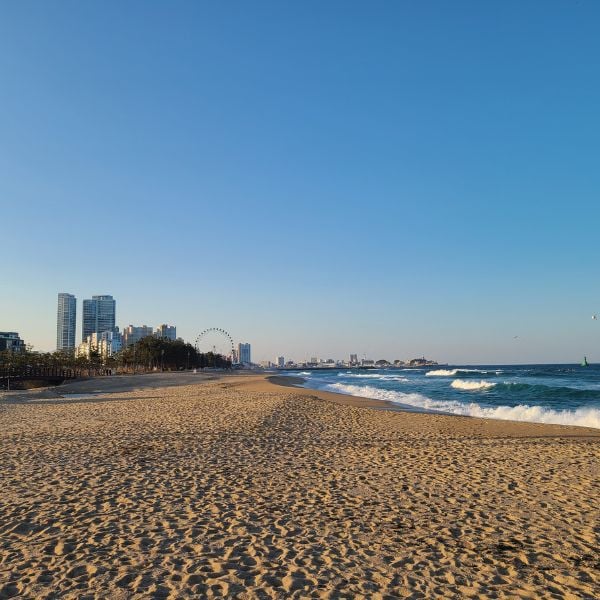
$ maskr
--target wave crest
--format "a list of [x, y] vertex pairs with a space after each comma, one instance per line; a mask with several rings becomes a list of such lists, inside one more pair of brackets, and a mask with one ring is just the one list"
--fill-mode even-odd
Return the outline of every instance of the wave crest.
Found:
[[431, 376], [448, 377], [459, 375], [468, 375], [473, 373], [477, 374], [492, 375], [498, 375], [502, 373], [502, 370], [486, 370], [480, 369], [458, 368], [452, 369], [439, 369], [426, 372], [426, 376], [431, 377]]
[[497, 385], [494, 383], [488, 382], [484, 380], [479, 381], [473, 380], [474, 381], [468, 380], [456, 379], [451, 382], [450, 386], [456, 389], [460, 389], [470, 391], [485, 389], [489, 389], [494, 387]]
[[349, 373], [338, 373], [339, 377], [351, 378], [368, 379], [374, 379], [384, 381], [408, 381], [408, 378], [398, 375], [381, 374], [359, 373]]
[[457, 374], [459, 370], [457, 369], [446, 370], [444, 369], [437, 369], [439, 370], [434, 370], [426, 372], [426, 376], [430, 377], [433, 376], [453, 376]]
[[380, 379], [384, 376], [377, 374], [371, 374], [349, 373], [345, 372], [347, 373], [338, 373], [339, 378], [340, 377], [355, 378], [365, 378]]
[[330, 391], [388, 401], [406, 407], [429, 412], [440, 412], [463, 416], [552, 424], [581, 426], [600, 429], [600, 409], [588, 407], [582, 407], [572, 410], [558, 410], [537, 406], [526, 405], [487, 407], [474, 403], [461, 403], [454, 401], [437, 401], [418, 393], [406, 393], [381, 389], [373, 387], [338, 383], [334, 383], [323, 387]]

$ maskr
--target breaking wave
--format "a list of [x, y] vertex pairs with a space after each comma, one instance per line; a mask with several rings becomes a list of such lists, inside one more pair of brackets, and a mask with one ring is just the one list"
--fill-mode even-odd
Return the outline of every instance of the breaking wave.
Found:
[[446, 370], [444, 369], [441, 369], [437, 370], [428, 371], [425, 376], [453, 376], [457, 374], [459, 370], [457, 369]]
[[458, 389], [472, 391], [484, 389], [489, 389], [495, 387], [497, 384], [489, 382], [483, 380], [479, 381], [473, 380], [468, 380], [456, 379], [451, 382], [451, 387]]
[[600, 428], [600, 409], [589, 407], [581, 407], [571, 410], [557, 410], [539, 406], [526, 405], [486, 407], [475, 403], [462, 403], [451, 401], [434, 400], [418, 393], [405, 393], [397, 391], [384, 390], [374, 387], [337, 383], [327, 385], [322, 388], [330, 391], [388, 401], [400, 405], [422, 411], [432, 412], [440, 412], [457, 415], [484, 418], [564, 425], [571, 425]]
[[338, 373], [339, 377], [349, 378], [370, 379], [375, 379], [383, 381], [408, 381], [408, 378], [398, 375], [375, 374], [367, 373], [347, 373]]
[[367, 374], [345, 373], [338, 373], [339, 378], [340, 377], [357, 378], [369, 378], [378, 379], [382, 378], [382, 376], [378, 374]]
[[476, 369], [458, 368], [453, 369], [441, 369], [429, 371], [425, 375], [429, 377], [435, 376], [444, 377], [450, 377], [458, 375], [468, 375], [472, 373], [482, 374], [489, 375], [498, 375], [502, 373], [502, 370], [488, 370]]

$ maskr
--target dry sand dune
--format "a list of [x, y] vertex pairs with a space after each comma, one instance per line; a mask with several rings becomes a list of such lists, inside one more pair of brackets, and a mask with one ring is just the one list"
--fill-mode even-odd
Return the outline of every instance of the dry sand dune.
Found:
[[330, 402], [299, 390], [237, 378], [191, 386], [113, 394], [93, 402], [38, 401], [0, 405], [2, 467], [0, 503], [0, 598], [184, 598], [188, 597], [287, 598], [469, 598], [597, 598], [599, 594], [598, 522], [600, 431], [382, 411]]

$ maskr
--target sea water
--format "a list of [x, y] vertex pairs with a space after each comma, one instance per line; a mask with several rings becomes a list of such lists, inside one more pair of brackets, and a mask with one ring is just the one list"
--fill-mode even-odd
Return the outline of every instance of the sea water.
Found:
[[318, 370], [288, 373], [300, 376], [305, 380], [303, 387], [384, 400], [415, 410], [449, 413], [459, 415], [510, 420], [583, 426], [600, 428], [600, 365], [581, 366], [565, 364], [556, 365], [447, 366], [418, 369], [352, 369]]

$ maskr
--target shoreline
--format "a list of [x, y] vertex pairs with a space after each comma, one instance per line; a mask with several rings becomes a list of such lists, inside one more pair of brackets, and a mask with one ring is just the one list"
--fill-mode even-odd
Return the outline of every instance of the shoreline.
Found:
[[220, 383], [228, 387], [238, 388], [252, 392], [272, 392], [277, 389], [307, 397], [316, 398], [340, 405], [391, 413], [400, 413], [412, 419], [416, 418], [426, 425], [428, 419], [444, 422], [449, 431], [454, 427], [458, 430], [475, 432], [479, 435], [541, 437], [573, 437], [600, 439], [600, 429], [574, 425], [567, 425], [487, 418], [426, 410], [385, 400], [351, 395], [344, 393], [307, 388], [300, 386], [306, 380], [302, 377], [263, 373], [257, 374], [251, 371], [221, 372], [180, 372], [148, 373], [136, 375], [119, 375], [81, 379], [51, 387], [0, 392], [0, 407], [15, 404], [59, 404], [83, 402], [89, 403], [107, 401], [115, 394], [135, 394], [149, 390], [155, 391], [202, 386], [212, 383]]
[[[302, 378], [293, 376], [289, 378], [297, 381], [295, 384], [291, 384], [291, 387], [322, 393], [327, 395], [331, 394], [361, 399], [362, 403], [357, 405], [365, 405], [364, 402], [375, 403], [379, 403], [370, 407], [375, 409], [414, 413], [432, 415], [439, 415], [471, 419], [480, 419], [486, 421], [498, 421], [512, 423], [527, 423], [546, 426], [575, 428], [600, 433], [600, 428], [591, 427], [583, 425], [558, 424], [530, 421], [524, 421], [467, 415], [461, 415], [449, 412], [432, 410], [394, 402], [389, 400], [377, 399], [352, 395], [344, 392], [328, 392], [304, 387], [297, 383], [304, 383], [306, 380]], [[273, 379], [272, 383], [285, 386], [290, 385], [282, 381], [274, 381]], [[286, 376], [280, 376], [276, 379], [286, 379]], [[270, 380], [274, 378], [267, 378]]]
[[[401, 403], [395, 403], [391, 401], [361, 396], [356, 396], [342, 392], [327, 391], [304, 387], [302, 384], [307, 380], [301, 377], [276, 375], [274, 376], [266, 376], [267, 380], [274, 385], [278, 385], [284, 387], [290, 387], [314, 393], [325, 399], [335, 402], [339, 402], [346, 405], [366, 407], [379, 410], [384, 410], [426, 414], [442, 414], [450, 416], [457, 416], [446, 412], [428, 410]], [[356, 402], [351, 401], [356, 398]]]
[[[451, 431], [453, 425], [462, 431], [469, 431], [484, 435], [497, 435], [515, 437], [573, 437], [591, 439], [600, 439], [600, 429], [574, 425], [567, 425], [508, 420], [459, 415], [434, 411], [428, 411], [416, 410], [384, 400], [349, 395], [344, 393], [332, 392], [301, 387], [297, 385], [299, 378], [286, 376], [276, 376], [262, 375], [243, 381], [238, 381], [238, 386], [251, 391], [269, 391], [269, 386], [292, 390], [304, 396], [312, 397], [346, 406], [374, 409], [382, 412], [399, 413], [421, 420], [424, 424], [429, 419], [445, 422]], [[297, 380], [288, 383], [288, 379]]]

